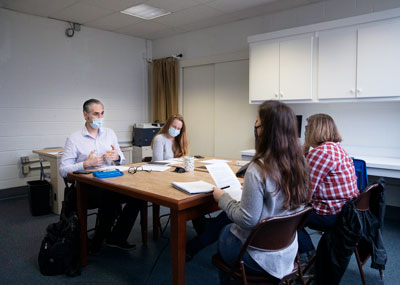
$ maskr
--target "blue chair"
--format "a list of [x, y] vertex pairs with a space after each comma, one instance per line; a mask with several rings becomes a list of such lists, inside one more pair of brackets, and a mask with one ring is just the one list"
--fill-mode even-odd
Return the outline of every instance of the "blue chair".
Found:
[[357, 178], [357, 186], [361, 193], [363, 191], [368, 184], [367, 168], [364, 160], [353, 158], [353, 163], [354, 165]]

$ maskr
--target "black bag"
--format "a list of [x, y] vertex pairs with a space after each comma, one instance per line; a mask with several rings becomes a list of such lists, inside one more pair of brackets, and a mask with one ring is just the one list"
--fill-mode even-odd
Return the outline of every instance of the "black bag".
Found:
[[70, 186], [67, 186], [65, 190], [65, 198], [62, 205], [62, 211], [60, 217], [60, 221], [49, 225], [46, 230], [47, 232], [40, 249], [38, 260], [40, 271], [43, 275], [56, 275], [64, 273], [69, 276], [75, 276], [80, 275], [81, 262], [80, 227], [78, 217], [76, 213], [76, 197], [76, 191], [74, 185]]

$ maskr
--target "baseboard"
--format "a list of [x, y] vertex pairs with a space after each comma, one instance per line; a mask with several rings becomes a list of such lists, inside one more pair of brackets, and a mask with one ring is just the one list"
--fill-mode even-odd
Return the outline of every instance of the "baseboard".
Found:
[[20, 196], [27, 196], [28, 194], [28, 186], [18, 186], [20, 187], [15, 187], [11, 188], [3, 189], [0, 190], [0, 200], [14, 198]]

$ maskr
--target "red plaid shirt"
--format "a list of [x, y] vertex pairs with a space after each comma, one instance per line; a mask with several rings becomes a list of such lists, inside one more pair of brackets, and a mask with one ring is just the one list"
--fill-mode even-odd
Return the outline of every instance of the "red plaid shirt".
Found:
[[359, 195], [357, 187], [357, 180], [352, 159], [344, 150], [339, 143], [326, 142], [311, 150], [307, 156], [307, 158], [310, 168], [311, 181], [313, 193], [313, 197], [312, 202], [314, 210], [321, 215], [330, 215], [340, 213], [341, 209], [346, 202]]

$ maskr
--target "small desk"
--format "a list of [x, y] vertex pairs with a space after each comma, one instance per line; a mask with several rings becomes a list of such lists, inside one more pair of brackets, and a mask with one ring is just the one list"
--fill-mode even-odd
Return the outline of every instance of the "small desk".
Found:
[[[64, 192], [65, 186], [63, 177], [59, 176], [59, 171], [60, 161], [62, 156], [63, 148], [58, 148], [56, 149], [50, 149], [34, 150], [31, 152], [38, 154], [40, 158], [44, 160], [49, 161], [50, 165], [50, 182], [52, 187], [53, 199], [53, 207], [52, 211], [56, 214], [60, 214], [62, 207], [62, 202], [64, 199]], [[120, 146], [121, 150], [124, 155], [126, 160], [126, 164], [132, 163], [132, 146]]]
[[[378, 156], [358, 155], [349, 155], [355, 158], [364, 160], [366, 162], [367, 170], [367, 174], [369, 175], [386, 177], [395, 178], [400, 178], [400, 158], [382, 157]], [[250, 149], [248, 150], [240, 151], [242, 160], [248, 160], [248, 161], [252, 159], [255, 153], [255, 149]]]
[[63, 147], [58, 149], [50, 149], [34, 150], [31, 152], [38, 154], [40, 158], [44, 160], [49, 161], [50, 165], [50, 182], [52, 187], [53, 199], [53, 207], [52, 211], [56, 214], [61, 214], [62, 201], [64, 200], [64, 190], [65, 186], [63, 178], [59, 174], [59, 167], [62, 154], [59, 153], [63, 151]]
[[[99, 179], [95, 178], [90, 174], [75, 174], [69, 173], [67, 177], [76, 180], [78, 205], [78, 214], [81, 225], [81, 243], [82, 266], [85, 266], [87, 262], [87, 253], [86, 249], [87, 245], [86, 235], [87, 227], [87, 186], [91, 185], [119, 193], [170, 208], [171, 216], [171, 251], [173, 284], [185, 284], [185, 262], [186, 240], [186, 222], [193, 219], [212, 212], [219, 210], [211, 194], [188, 195], [172, 187], [171, 182], [177, 181], [182, 182], [186, 182], [202, 180], [214, 184], [213, 180], [208, 172], [200, 171], [187, 172], [183, 174], [172, 172], [172, 168], [162, 172], [149, 172], [139, 171], [134, 174], [130, 174], [126, 172], [124, 176], [104, 179]], [[234, 172], [240, 168], [232, 161], [230, 165]], [[138, 166], [144, 163], [137, 163], [130, 166]], [[203, 165], [196, 161], [196, 166]]]

